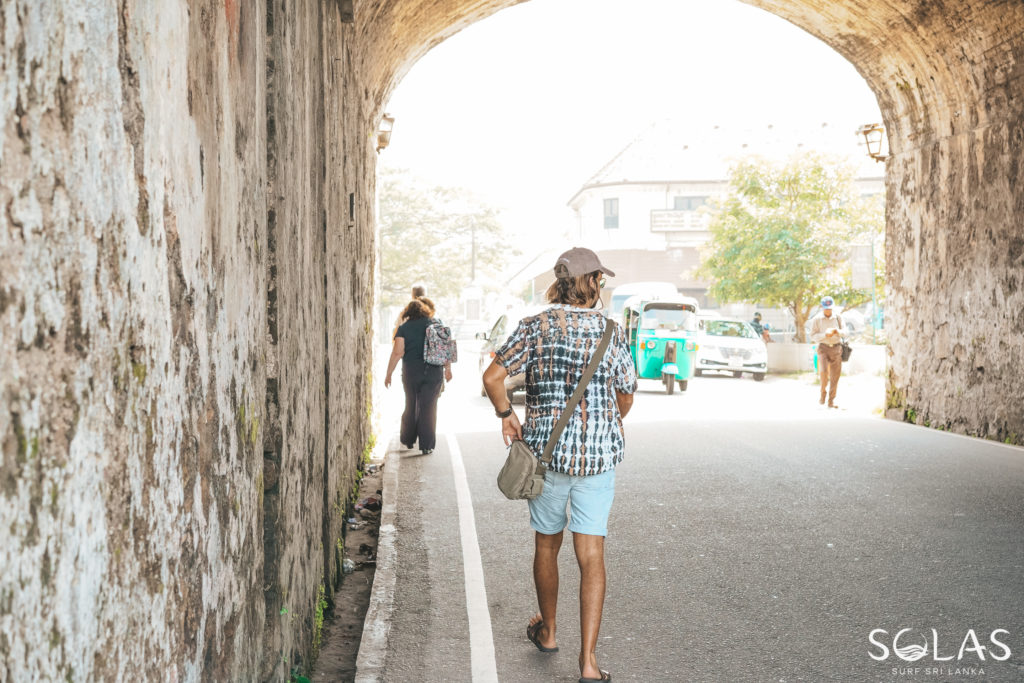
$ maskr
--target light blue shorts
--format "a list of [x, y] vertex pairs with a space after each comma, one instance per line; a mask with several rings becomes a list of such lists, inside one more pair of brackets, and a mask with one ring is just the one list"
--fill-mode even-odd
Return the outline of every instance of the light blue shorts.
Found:
[[540, 496], [528, 501], [532, 528], [542, 534], [553, 535], [563, 531], [568, 520], [567, 505], [571, 510], [571, 521], [569, 527], [570, 532], [600, 536], [607, 536], [607, 524], [614, 497], [615, 470], [596, 475], [575, 477], [551, 471], [545, 473], [545, 484]]

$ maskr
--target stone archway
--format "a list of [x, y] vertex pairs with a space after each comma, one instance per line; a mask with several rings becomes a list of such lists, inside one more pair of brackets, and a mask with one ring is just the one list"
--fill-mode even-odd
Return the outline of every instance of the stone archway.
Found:
[[[786, 19], [821, 39], [855, 65], [877, 96], [887, 129], [892, 156], [887, 165], [887, 271], [890, 275], [887, 317], [891, 335], [886, 415], [980, 436], [1024, 443], [1024, 414], [1021, 337], [1024, 333], [1024, 103], [1024, 40], [1018, 28], [1024, 23], [1024, 7], [1011, 1], [981, 3], [908, 0], [743, 0]], [[468, 1], [440, 0], [414, 3], [382, 3], [367, 26], [369, 76], [378, 108], [416, 59], [449, 34], [517, 1], [513, 0]]]
[[[145, 678], [283, 680], [311, 654], [319, 589], [330, 599], [338, 578], [345, 497], [370, 440], [371, 349], [374, 255], [375, 128], [390, 91], [416, 60], [445, 37], [515, 0], [198, 0], [5, 1], [0, 9], [0, 486], [0, 672], [16, 680]], [[1015, 0], [750, 0], [813, 33], [854, 63], [876, 93], [889, 131], [887, 230], [892, 334], [888, 401], [892, 416], [1001, 439], [1024, 436], [1021, 348], [1024, 316], [1024, 6]]]

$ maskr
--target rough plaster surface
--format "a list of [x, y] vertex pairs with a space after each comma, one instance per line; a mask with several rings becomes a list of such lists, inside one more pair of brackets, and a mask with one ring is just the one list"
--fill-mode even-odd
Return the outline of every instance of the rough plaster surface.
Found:
[[[334, 555], [322, 550], [342, 533], [338, 499], [346, 496], [369, 433], [365, 406], [370, 337], [366, 331], [373, 284], [373, 151], [361, 125], [368, 109], [351, 58], [335, 67], [328, 87], [325, 55], [350, 55], [352, 26], [340, 24], [335, 3], [289, 3], [274, 31], [264, 1], [40, 2], [25, 0], [0, 3], [0, 446], [0, 680], [278, 680], [310, 659], [318, 587], [330, 598], [337, 575]], [[267, 74], [275, 52], [285, 77]]]
[[[51, 2], [7, 0], [0, 5], [0, 544], [0, 680], [281, 680], [310, 661], [318, 589], [329, 599], [337, 582], [343, 507], [367, 439], [374, 252], [374, 129], [391, 89], [421, 55], [447, 36], [515, 0], [356, 0], [351, 24], [336, 0], [108, 0]], [[891, 414], [1002, 439], [1024, 435], [1020, 341], [1024, 328], [1024, 184], [1020, 175], [1024, 149], [1024, 8], [1014, 0], [751, 0], [819, 36], [857, 66], [879, 98], [894, 154], [887, 171]]]
[[371, 322], [375, 252], [372, 200], [374, 169], [369, 136], [361, 134], [368, 116], [350, 57], [352, 27], [339, 21], [338, 7], [332, 3], [296, 3], [274, 0], [267, 5], [267, 105], [268, 154], [267, 223], [271, 238], [271, 326], [268, 338], [269, 369], [266, 401], [270, 428], [264, 436], [264, 469], [279, 473], [264, 482], [265, 635], [262, 677], [277, 679], [308, 664], [314, 627], [312, 611], [320, 584], [328, 601], [341, 577], [340, 541], [345, 509], [358, 464], [369, 439], [369, 372], [372, 349]]

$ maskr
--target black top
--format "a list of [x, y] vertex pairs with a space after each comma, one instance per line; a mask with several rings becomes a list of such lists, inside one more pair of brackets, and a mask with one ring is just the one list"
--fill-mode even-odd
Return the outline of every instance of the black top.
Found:
[[425, 342], [426, 330], [432, 319], [424, 317], [407, 321], [398, 327], [394, 337], [403, 337], [405, 341], [405, 348], [403, 358], [403, 363], [424, 363], [423, 353]]

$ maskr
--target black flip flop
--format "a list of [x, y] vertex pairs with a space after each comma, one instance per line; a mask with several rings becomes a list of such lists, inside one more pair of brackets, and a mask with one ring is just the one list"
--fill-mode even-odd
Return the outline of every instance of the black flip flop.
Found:
[[599, 678], [591, 678], [583, 677], [579, 678], [579, 683], [610, 683], [612, 679], [611, 675], [608, 671], [601, 670], [602, 677], [598, 679]]
[[527, 637], [541, 652], [548, 653], [554, 653], [559, 651], [559, 647], [550, 648], [543, 646], [540, 642], [538, 636], [539, 630], [544, 625], [543, 621], [539, 621], [534, 624], [527, 627]]

